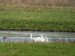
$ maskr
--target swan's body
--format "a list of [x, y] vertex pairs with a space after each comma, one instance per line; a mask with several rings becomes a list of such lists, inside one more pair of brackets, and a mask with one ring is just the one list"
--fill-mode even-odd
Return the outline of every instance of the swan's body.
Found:
[[41, 37], [32, 38], [32, 34], [30, 34], [31, 38], [34, 42], [48, 42], [47, 36], [46, 38], [44, 38], [43, 35], [40, 34]]

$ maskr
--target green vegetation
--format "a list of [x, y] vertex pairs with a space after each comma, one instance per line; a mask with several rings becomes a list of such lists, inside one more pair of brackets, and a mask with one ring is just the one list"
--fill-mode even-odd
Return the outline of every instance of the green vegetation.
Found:
[[36, 43], [38, 44], [34, 43], [0, 43], [0, 56], [36, 56], [34, 55], [39, 56], [75, 56], [75, 44], [73, 43], [46, 43], [48, 44], [42, 43]]
[[31, 8], [25, 9], [27, 8], [23, 9], [20, 9], [16, 10], [18, 9], [11, 10], [13, 9], [7, 10], [0, 10], [0, 30], [28, 30], [32, 31], [30, 30], [44, 31], [69, 31], [67, 32], [71, 31], [69, 32], [75, 32], [75, 8], [48, 8], [42, 7], [44, 8]]

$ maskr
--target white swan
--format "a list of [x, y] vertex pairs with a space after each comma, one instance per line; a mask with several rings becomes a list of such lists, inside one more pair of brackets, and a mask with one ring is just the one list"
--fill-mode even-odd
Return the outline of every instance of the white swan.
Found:
[[46, 36], [45, 42], [48, 42], [48, 37]]
[[47, 36], [46, 38], [42, 37], [44, 36], [40, 34], [40, 37], [33, 38], [32, 35], [33, 34], [30, 34], [31, 38], [34, 42], [48, 42]]
[[30, 37], [32, 41], [35, 41], [35, 38], [32, 37], [32, 34], [30, 34]]

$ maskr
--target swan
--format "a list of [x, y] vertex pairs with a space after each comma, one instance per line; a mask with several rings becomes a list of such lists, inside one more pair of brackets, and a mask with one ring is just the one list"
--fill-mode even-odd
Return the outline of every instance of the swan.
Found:
[[46, 36], [45, 42], [48, 42], [48, 37]]
[[30, 37], [32, 41], [35, 41], [35, 38], [32, 37], [32, 34], [30, 34]]
[[33, 34], [30, 34], [31, 38], [34, 42], [48, 42], [47, 36], [45, 39], [41, 33], [40, 36], [40, 37], [33, 38], [32, 35]]

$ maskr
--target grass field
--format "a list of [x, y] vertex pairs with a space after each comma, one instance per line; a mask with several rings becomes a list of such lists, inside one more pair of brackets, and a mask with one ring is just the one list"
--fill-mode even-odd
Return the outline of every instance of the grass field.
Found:
[[64, 31], [71, 32], [75, 32], [75, 8], [66, 8], [62, 7], [64, 8], [35, 8], [25, 9], [27, 8], [20, 10], [21, 9], [15, 10], [17, 9], [13, 10], [12, 9], [10, 10], [0, 10], [0, 30], [28, 30], [32, 31], [30, 30], [44, 31]]
[[73, 43], [46, 43], [48, 44], [42, 43], [36, 43], [38, 44], [34, 43], [0, 43], [0, 56], [36, 56], [34, 55], [39, 56], [75, 56], [75, 44]]

